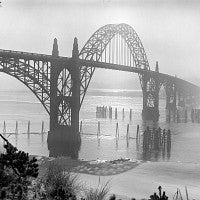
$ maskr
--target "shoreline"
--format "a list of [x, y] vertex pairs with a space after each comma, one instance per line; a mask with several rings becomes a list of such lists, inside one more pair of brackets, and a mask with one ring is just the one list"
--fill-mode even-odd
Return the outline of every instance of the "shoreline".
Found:
[[112, 161], [101, 161], [97, 160], [95, 161], [73, 160], [69, 158], [60, 157], [56, 158], [40, 157], [39, 161], [39, 176], [42, 176], [45, 172], [48, 166], [48, 164], [54, 161], [64, 167], [64, 170], [66, 170], [76, 174], [78, 177], [78, 182], [89, 187], [97, 187], [100, 178], [102, 186], [107, 182], [109, 182], [110, 189], [109, 194], [116, 194], [117, 197], [126, 200], [133, 198], [140, 199], [144, 198], [148, 199], [154, 192], [158, 192], [158, 186], [162, 186], [163, 190], [170, 199], [172, 199], [178, 187], [180, 189], [182, 194], [183, 198], [185, 198], [185, 186], [187, 186], [188, 191], [190, 199], [200, 199], [200, 164], [191, 163], [171, 162], [140, 162], [136, 160], [132, 161], [128, 159], [120, 159]]
[[136, 167], [142, 163], [141, 161], [133, 160], [126, 158], [122, 158], [115, 160], [109, 160], [111, 161], [105, 160], [93, 160], [89, 161], [81, 160], [76, 160], [66, 157], [62, 157], [54, 158], [42, 156], [35, 156], [31, 155], [30, 157], [36, 157], [38, 161], [39, 167], [39, 176], [42, 176], [50, 163], [55, 162], [59, 165], [63, 167], [63, 169], [69, 171], [73, 173], [82, 174], [88, 174], [98, 176], [107, 176], [119, 174], [123, 173], [132, 169]]
[[[107, 176], [101, 177], [102, 183], [106, 183], [108, 180], [111, 187], [110, 192], [120, 196], [121, 195], [125, 196], [130, 199], [131, 198], [141, 199], [144, 198], [148, 199], [154, 192], [158, 192], [157, 187], [161, 185], [169, 199], [173, 199], [173, 197], [178, 187], [181, 191], [183, 198], [185, 198], [185, 186], [187, 186], [188, 191], [190, 199], [200, 199], [200, 165], [188, 163], [189, 164], [166, 162], [146, 162], [127, 172], [112, 176]], [[86, 174], [79, 174], [79, 178], [89, 187], [96, 186], [98, 181], [98, 177]]]

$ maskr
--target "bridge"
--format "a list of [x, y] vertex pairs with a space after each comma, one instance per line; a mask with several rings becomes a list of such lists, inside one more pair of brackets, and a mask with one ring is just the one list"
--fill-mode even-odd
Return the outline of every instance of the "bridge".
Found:
[[34, 93], [50, 116], [50, 133], [61, 132], [61, 139], [67, 131], [72, 136], [79, 135], [79, 112], [91, 80], [96, 68], [124, 71], [138, 74], [143, 94], [143, 107], [142, 114], [143, 118], [157, 121], [159, 118], [159, 92], [162, 85], [166, 92], [166, 109], [175, 110], [178, 104], [184, 106], [186, 102], [193, 103], [199, 99], [200, 87], [179, 78], [165, 74], [159, 72], [158, 62], [156, 62], [155, 70], [151, 69], [143, 46], [137, 34], [133, 28], [126, 24], [108, 24], [97, 30], [89, 39], [79, 53], [77, 37], [74, 40], [72, 52], [72, 57], [60, 57], [56, 38], [54, 41], [52, 55], [51, 55], [5, 50], [0, 50], [0, 71], [12, 76], [16, 78], [28, 87]]

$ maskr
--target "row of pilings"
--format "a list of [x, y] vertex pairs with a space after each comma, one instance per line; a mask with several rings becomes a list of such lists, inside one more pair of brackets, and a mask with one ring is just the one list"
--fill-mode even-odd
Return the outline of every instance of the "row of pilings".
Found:
[[191, 117], [192, 123], [196, 123], [194, 122], [199, 123], [200, 123], [200, 109], [192, 109], [191, 112]]
[[[99, 120], [97, 123], [97, 130], [96, 134], [97, 133], [96, 135], [98, 136], [102, 135], [101, 127], [101, 123]], [[117, 121], [115, 128], [115, 137], [118, 138], [119, 138], [120, 134], [119, 129], [119, 124]], [[127, 124], [126, 129], [126, 138], [130, 138], [130, 126], [131, 125]], [[84, 134], [83, 126], [83, 122], [81, 120], [80, 125], [80, 126], [79, 130], [80, 134]], [[137, 132], [136, 137], [137, 138], [139, 138], [139, 125], [137, 125], [136, 132]]]
[[189, 122], [188, 121], [188, 113], [187, 109], [183, 110], [182, 111], [177, 109], [178, 110], [173, 111], [169, 110], [167, 110], [168, 112], [167, 116], [167, 120], [169, 123], [173, 121], [174, 122], [179, 123], [183, 121], [185, 123]]
[[156, 129], [157, 128], [153, 128], [151, 131], [149, 127], [147, 127], [143, 134], [143, 148], [147, 150], [152, 149], [159, 150], [161, 148], [165, 148], [167, 145], [167, 148], [171, 148], [171, 132], [170, 130], [162, 129], [160, 127]]
[[[110, 107], [104, 106], [97, 106], [96, 109], [96, 118], [103, 118], [116, 119], [120, 118], [118, 117], [119, 109], [115, 107], [109, 106]], [[131, 108], [129, 111], [129, 119], [132, 120], [132, 114], [133, 112]], [[122, 119], [125, 119], [125, 110], [123, 107], [122, 112]]]
[[[168, 113], [167, 114], [166, 119], [168, 123], [169, 121], [169, 123], [173, 121], [173, 122], [178, 123], [182, 123], [180, 122], [188, 123], [186, 122], [191, 121], [193, 123], [200, 123], [200, 109], [194, 109], [188, 110], [190, 109], [186, 109], [178, 110], [178, 109], [174, 111], [171, 110], [167, 110]], [[191, 114], [190, 115], [190, 116], [187, 115]]]
[[[200, 109], [191, 109], [191, 111], [187, 109], [179, 110], [178, 109], [174, 111], [173, 111], [169, 109], [166, 117], [167, 122], [169, 122], [169, 123], [173, 121], [174, 122], [179, 123], [183, 122], [186, 123], [190, 120], [188, 117], [188, 113], [191, 112], [191, 120], [193, 123], [200, 123]], [[97, 106], [96, 109], [96, 118], [102, 118], [107, 119], [105, 118], [114, 119], [116, 120], [119, 119], [119, 109], [115, 107], [109, 106], [110, 107], [104, 106]], [[128, 117], [130, 121], [132, 120], [133, 112], [132, 108], [131, 110], [130, 108], [129, 111]], [[123, 121], [125, 118], [125, 110], [123, 107], [121, 114], [122, 112], [121, 117]]]
[[[29, 134], [31, 134], [31, 122], [30, 119], [27, 123], [27, 129], [26, 133]], [[16, 121], [15, 126], [15, 128], [13, 132], [11, 133], [18, 134], [19, 132], [19, 125], [18, 121]], [[8, 133], [7, 130], [6, 121], [4, 121], [3, 124], [3, 128], [2, 132], [3, 134], [7, 134]], [[44, 121], [42, 121], [41, 124], [41, 132], [39, 133], [43, 133], [41, 134], [45, 133]]]
[[[126, 139], [127, 143], [127, 148], [129, 145], [129, 141], [131, 140], [135, 140], [138, 147], [142, 147], [143, 151], [143, 153], [147, 153], [147, 154], [151, 153], [155, 150], [156, 151], [162, 151], [164, 154], [166, 149], [169, 154], [170, 154], [171, 148], [171, 138], [172, 138], [171, 134], [171, 130], [168, 129], [154, 128], [151, 129], [147, 126], [145, 130], [142, 131], [139, 125], [137, 125], [136, 129], [131, 131], [130, 130], [130, 124], [127, 124], [126, 129], [121, 132], [121, 136]], [[117, 121], [115, 128], [115, 134], [110, 136], [114, 136], [116, 140], [116, 145], [118, 145], [118, 143], [120, 136], [119, 124]], [[99, 139], [104, 135], [101, 130], [101, 125], [100, 121], [98, 121], [97, 126], [97, 130], [96, 134], [98, 140]], [[83, 124], [81, 120], [80, 127], [80, 133], [84, 135], [83, 128]]]

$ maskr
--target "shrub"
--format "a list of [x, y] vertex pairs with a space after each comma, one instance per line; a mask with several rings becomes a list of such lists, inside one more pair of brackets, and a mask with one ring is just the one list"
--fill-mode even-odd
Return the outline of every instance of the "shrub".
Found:
[[32, 159], [29, 159], [29, 154], [22, 151], [18, 151], [16, 147], [15, 147], [5, 138], [0, 134], [0, 135], [4, 140], [7, 143], [4, 145], [5, 151], [5, 153], [1, 153], [0, 156], [0, 177], [2, 181], [1, 180], [0, 187], [0, 197], [3, 199], [26, 199], [28, 187], [30, 184], [30, 178], [36, 178], [38, 175], [38, 168], [37, 159], [33, 157]]
[[159, 194], [158, 196], [155, 192], [153, 195], [151, 195], [149, 200], [168, 200], [168, 198], [165, 193], [165, 192], [164, 190], [162, 194], [162, 188], [160, 185], [159, 188], [158, 186]]
[[67, 200], [71, 198], [71, 200], [77, 200], [76, 195], [78, 192], [78, 188], [79, 188], [76, 183], [76, 176], [74, 176], [68, 172], [65, 172], [61, 166], [53, 162], [49, 166], [46, 173], [42, 179], [42, 181], [41, 182], [44, 187], [45, 192], [47, 197], [47, 199], [54, 199]]

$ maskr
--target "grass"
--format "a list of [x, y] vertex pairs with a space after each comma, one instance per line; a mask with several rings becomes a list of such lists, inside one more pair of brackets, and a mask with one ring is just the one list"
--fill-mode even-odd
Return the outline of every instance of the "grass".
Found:
[[[101, 182], [100, 177], [99, 178], [98, 184], [96, 188], [86, 188], [78, 184], [77, 176], [76, 176], [69, 172], [65, 169], [60, 164], [56, 162], [51, 162], [47, 170], [45, 175], [42, 177], [42, 181], [40, 186], [41, 189], [41, 185], [44, 189], [45, 197], [44, 199], [48, 199], [51, 200], [55, 199], [66, 200], [99, 200], [107, 200], [105, 199], [114, 200], [120, 200], [115, 197], [115, 195], [109, 198], [109, 181], [102, 185]], [[185, 197], [182, 196], [180, 189], [178, 189], [173, 198], [173, 200], [190, 200], [188, 192], [187, 187], [185, 187]], [[34, 198], [37, 199], [43, 199], [41, 198]], [[165, 198], [159, 198], [161, 200]]]
[[109, 191], [108, 182], [106, 182], [106, 184], [102, 186], [100, 183], [100, 176], [99, 179], [97, 188], [94, 188], [96, 189], [90, 188], [90, 189], [85, 191], [85, 198], [83, 199], [88, 200], [105, 200]]
[[79, 188], [77, 182], [76, 176], [75, 176], [68, 172], [64, 171], [64, 170], [61, 166], [54, 162], [51, 162], [49, 166], [46, 173], [42, 179], [42, 183], [46, 192], [48, 200], [49, 199], [55, 199], [55, 198], [60, 196], [63, 200], [66, 199], [67, 199], [72, 196], [76, 196], [79, 191]]
[[[66, 171], [62, 166], [55, 162], [51, 162], [53, 163], [50, 163], [45, 175], [43, 176], [39, 182], [39, 185], [37, 185], [37, 188], [43, 188], [44, 190], [43, 194], [40, 193], [39, 197], [43, 196], [47, 199], [58, 199], [67, 200], [71, 198], [71, 200], [75, 200], [79, 199], [86, 200], [105, 200], [107, 196], [109, 191], [108, 182], [105, 183], [107, 184], [101, 185], [100, 177], [97, 188], [84, 188], [78, 184], [77, 177], [71, 173]], [[78, 198], [78, 197], [82, 197], [83, 198]]]
[[[173, 199], [174, 200], [184, 200], [181, 193], [180, 189], [177, 189], [177, 191], [174, 196]], [[186, 200], [189, 200], [189, 196], [188, 191], [186, 185], [185, 188], [185, 192]]]

